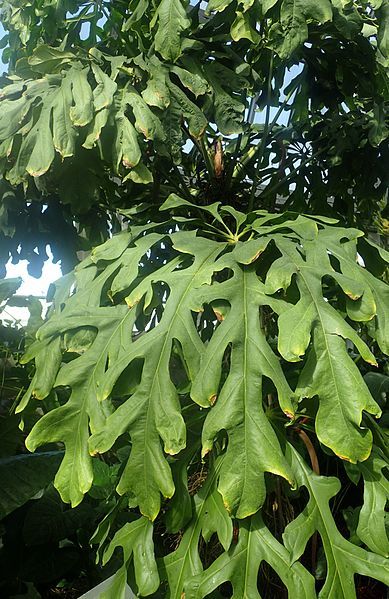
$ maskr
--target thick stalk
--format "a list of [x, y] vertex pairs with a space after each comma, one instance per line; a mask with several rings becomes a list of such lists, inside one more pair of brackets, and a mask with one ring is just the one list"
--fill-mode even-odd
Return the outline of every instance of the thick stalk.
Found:
[[[278, 121], [279, 118], [289, 101], [292, 96], [296, 90], [300, 82], [300, 78], [294, 83], [293, 87], [280, 105], [275, 116], [269, 126], [268, 135], [270, 135]], [[232, 174], [232, 178], [237, 179], [241, 179], [243, 174], [239, 172], [237, 167], [241, 166], [244, 167], [245, 163], [254, 159], [255, 160], [256, 155], [260, 147], [261, 146], [256, 146], [258, 147], [242, 160], [240, 164], [235, 164], [234, 170]], [[256, 96], [252, 98], [252, 102], [254, 106], [258, 98]], [[268, 179], [269, 175], [265, 178]], [[264, 179], [260, 182], [263, 183]], [[253, 145], [251, 149], [253, 151]], [[255, 114], [253, 111], [253, 115]]]
[[[231, 183], [238, 159], [239, 154], [241, 146], [243, 134], [241, 132], [238, 136], [236, 145], [235, 149], [228, 171], [226, 179], [226, 183], [225, 188], [228, 189]], [[255, 113], [255, 106], [258, 98], [258, 94], [251, 98], [250, 104], [248, 112], [248, 117], [247, 121], [250, 126], [253, 121]], [[244, 95], [244, 103], [246, 103], [246, 92]]]
[[209, 155], [208, 148], [206, 147], [205, 140], [205, 136], [202, 136], [200, 140], [200, 144], [199, 144], [202, 155], [208, 172], [209, 178], [211, 181], [214, 175], [214, 170], [212, 162]]
[[183, 176], [176, 165], [173, 162], [173, 169], [179, 180], [183, 191], [186, 198], [192, 201], [192, 196]]
[[299, 75], [296, 79], [292, 88], [287, 95], [280, 105], [279, 108], [270, 125], [269, 128], [268, 134], [270, 134], [273, 130], [278, 121], [279, 118], [285, 107], [298, 87], [300, 83], [300, 77]]
[[258, 161], [257, 172], [254, 177], [249, 201], [249, 212], [251, 212], [253, 208], [255, 193], [258, 184], [260, 172], [261, 167], [268, 137], [270, 117], [270, 110], [271, 88], [272, 81], [273, 75], [273, 65], [274, 55], [272, 51], [271, 55], [269, 69], [267, 91], [267, 102], [265, 120], [264, 129], [259, 152]]

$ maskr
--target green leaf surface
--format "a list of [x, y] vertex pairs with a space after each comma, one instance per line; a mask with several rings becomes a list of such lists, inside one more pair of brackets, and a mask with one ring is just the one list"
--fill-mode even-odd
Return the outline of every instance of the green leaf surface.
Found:
[[[203, 455], [211, 450], [217, 433], [224, 428], [228, 435], [228, 447], [222, 468], [218, 487], [227, 509], [239, 518], [244, 518], [256, 512], [263, 503], [266, 495], [264, 480], [264, 471], [280, 475], [293, 484], [293, 477], [284, 457], [276, 435], [262, 407], [262, 380], [264, 376], [272, 380], [278, 392], [278, 399], [281, 407], [288, 415], [293, 416], [292, 392], [285, 378], [278, 360], [268, 344], [260, 324], [259, 307], [273, 302], [266, 296], [264, 285], [259, 282], [253, 268], [236, 266], [232, 279], [199, 293], [200, 304], [223, 298], [230, 306], [225, 315], [220, 307], [214, 307], [215, 313], [222, 322], [213, 336], [203, 356], [200, 369], [191, 392], [192, 398], [201, 405], [209, 403], [212, 407], [203, 427]], [[231, 364], [229, 373], [220, 391], [219, 387], [224, 353], [231, 344]]]
[[165, 557], [161, 565], [162, 579], [167, 581], [169, 585], [168, 599], [181, 599], [184, 594], [184, 588], [187, 580], [201, 573], [203, 568], [199, 553], [199, 547], [200, 535], [207, 543], [215, 532], [223, 548], [227, 551], [232, 541], [232, 522], [223, 504], [222, 499], [216, 488], [216, 481], [224, 458], [219, 458], [208, 474], [207, 480], [196, 495], [194, 501], [194, 516], [187, 526], [177, 549]]
[[[30, 348], [25, 360], [35, 357], [38, 372], [18, 411], [27, 405], [31, 391], [43, 398], [53, 385], [71, 388], [70, 401], [45, 415], [31, 431], [26, 444], [32, 450], [45, 443], [65, 441], [66, 455], [55, 481], [63, 499], [77, 505], [93, 482], [90, 454], [107, 452], [121, 435], [130, 434], [132, 450], [118, 486], [119, 494], [128, 493], [143, 514], [154, 520], [160, 509], [161, 496], [172, 497], [175, 487], [166, 454], [176, 455], [186, 447], [186, 428], [181, 414], [180, 397], [170, 372], [173, 347], [178, 341], [192, 387], [191, 396], [201, 406], [210, 408], [202, 432], [204, 454], [211, 450], [220, 432], [225, 429], [229, 442], [217, 485], [229, 510], [240, 518], [256, 513], [265, 498], [264, 471], [278, 474], [293, 484], [294, 480], [275, 431], [262, 406], [262, 378], [271, 379], [287, 422], [294, 413], [293, 395], [278, 358], [261, 327], [260, 314], [264, 307], [272, 312], [279, 328], [278, 349], [285, 360], [294, 362], [307, 353], [297, 388], [299, 398], [318, 396], [317, 433], [320, 441], [351, 462], [366, 459], [371, 451], [372, 433], [361, 426], [362, 412], [380, 413], [347, 349], [346, 340], [351, 340], [364, 359], [374, 364], [374, 357], [356, 330], [323, 295], [322, 279], [330, 276], [360, 308], [348, 311], [358, 321], [373, 318], [377, 305], [372, 299], [381, 284], [351, 258], [351, 250], [355, 253], [357, 234], [300, 217], [293, 220], [262, 214], [252, 224], [254, 237], [229, 251], [230, 243], [209, 240], [191, 231], [171, 233], [166, 237], [153, 231], [154, 224], [140, 236], [142, 228], [116, 236], [98, 248], [77, 270], [77, 292], [66, 300], [63, 309], [39, 330], [37, 342]], [[201, 339], [193, 314], [211, 305], [219, 324], [206, 347]], [[61, 365], [61, 335], [71, 344], [76, 330], [83, 337], [83, 330], [94, 331], [76, 359]], [[239, 226], [245, 226], [243, 214], [225, 209], [219, 215], [217, 202], [204, 210], [222, 228], [226, 214], [233, 216]], [[169, 248], [169, 259], [147, 271], [143, 256], [160, 250], [162, 241]], [[278, 251], [262, 283], [256, 273], [265, 255]], [[192, 206], [188, 202], [172, 195], [163, 208]], [[279, 290], [288, 291], [295, 280], [301, 297], [281, 296]], [[332, 268], [328, 251], [338, 256], [340, 270]], [[220, 380], [225, 354], [231, 361], [224, 379]], [[141, 322], [150, 324], [141, 336], [134, 333]], [[127, 305], [106, 305], [125, 296]], [[229, 272], [227, 281], [217, 282], [221, 272]], [[126, 387], [122, 382], [126, 372], [131, 373]], [[44, 361], [49, 347], [51, 367]], [[44, 387], [37, 392], [36, 380]]]
[[387, 585], [389, 584], [389, 564], [387, 559], [356, 546], [345, 539], [338, 530], [330, 508], [329, 501], [340, 491], [340, 481], [334, 477], [319, 476], [311, 471], [297, 451], [290, 446], [288, 451], [292, 467], [299, 485], [306, 487], [310, 497], [307, 505], [301, 514], [286, 527], [283, 536], [284, 543], [295, 563], [303, 553], [307, 543], [314, 532], [318, 531], [322, 540], [327, 566], [327, 571], [324, 585], [319, 594], [320, 599], [329, 599], [333, 597], [347, 597], [347, 599], [355, 599], [354, 575], [358, 573], [364, 576], [373, 577]]
[[239, 533], [238, 542], [219, 557], [215, 561], [203, 574], [197, 576], [188, 582], [185, 588], [185, 599], [201, 599], [207, 596], [225, 582], [230, 581], [233, 588], [233, 598], [262, 599], [257, 584], [259, 567], [263, 561], [267, 562], [276, 572], [288, 590], [289, 595], [309, 599], [315, 597], [315, 586], [313, 576], [298, 562], [294, 561], [286, 548], [278, 542], [266, 526], [260, 513], [241, 522], [239, 526]]
[[285, 59], [292, 55], [297, 48], [306, 41], [308, 34], [308, 23], [312, 22], [324, 23], [331, 20], [333, 15], [332, 7], [329, 0], [283, 0], [280, 12], [280, 24], [276, 23], [273, 27], [271, 31], [276, 40], [275, 49], [281, 58]]
[[383, 2], [381, 6], [377, 12], [377, 16], [379, 21], [378, 36], [378, 46], [382, 57], [380, 61], [385, 67], [389, 67], [389, 6], [387, 2]]
[[[370, 320], [374, 315], [376, 310], [372, 292], [366, 283], [370, 276], [354, 262], [352, 272], [348, 268], [347, 254], [343, 256], [338, 243], [336, 249], [343, 273], [335, 272], [330, 263], [328, 251], [343, 232], [323, 227], [314, 240], [307, 239], [302, 242], [306, 252], [304, 258], [294, 245], [284, 238], [276, 242], [283, 256], [273, 263], [266, 277], [266, 286], [269, 293], [289, 286], [294, 276], [300, 293], [300, 299], [295, 305], [281, 314], [278, 321], [279, 332], [278, 347], [284, 358], [290, 361], [298, 361], [306, 351], [313, 334], [313, 345], [308, 352], [308, 358], [301, 373], [296, 393], [301, 397], [319, 396], [319, 408], [315, 425], [319, 440], [344, 459], [354, 462], [366, 459], [370, 453], [372, 441], [371, 431], [360, 429], [363, 409], [375, 415], [380, 415], [379, 406], [374, 402], [359, 372], [347, 350], [345, 340], [350, 339], [366, 361], [375, 364], [375, 358], [361, 338], [323, 296], [322, 279], [325, 274], [332, 276], [340, 285], [347, 297], [357, 302], [364, 292], [361, 307], [355, 317], [356, 320]], [[354, 286], [358, 279], [365, 284], [365, 290]], [[378, 280], [374, 289], [381, 287]], [[355, 240], [350, 243], [355, 250]], [[353, 318], [353, 308], [348, 312]]]
[[28, 58], [28, 62], [33, 71], [43, 74], [58, 72], [62, 67], [75, 59], [75, 55], [70, 52], [64, 52], [56, 48], [45, 45], [40, 45], [35, 50], [32, 55]]
[[366, 544], [369, 549], [378, 554], [389, 558], [389, 541], [385, 525], [385, 512], [387, 503], [389, 500], [389, 481], [385, 474], [388, 463], [378, 455], [374, 454], [368, 460], [358, 465], [359, 470], [362, 474], [364, 482], [364, 502], [360, 512], [358, 526], [356, 532], [361, 541]]
[[42, 452], [35, 455], [27, 454], [12, 456], [0, 459], [0, 475], [1, 479], [0, 496], [0, 518], [2, 518], [24, 504], [35, 496], [40, 491], [46, 487], [53, 479], [63, 456], [63, 452], [57, 451], [53, 452]]
[[181, 35], [190, 27], [190, 22], [187, 17], [185, 8], [182, 0], [162, 0], [158, 8], [156, 15], [158, 19], [158, 28], [155, 37], [155, 45], [156, 49], [165, 60], [175, 62], [181, 54]]
[[142, 281], [127, 298], [128, 305], [135, 306], [145, 297], [146, 306], [151, 300], [150, 290], [153, 282], [163, 281], [171, 290], [161, 319], [157, 326], [135, 341], [124, 347], [122, 353], [107, 371], [100, 393], [101, 400], [108, 397], [118, 377], [136, 359], [144, 360], [140, 384], [132, 397], [118, 408], [107, 421], [103, 430], [93, 435], [90, 441], [90, 451], [104, 452], [112, 446], [118, 436], [126, 430], [130, 431], [133, 447], [130, 457], [118, 486], [118, 491], [122, 493], [130, 491], [137, 499], [143, 514], [154, 520], [160, 509], [160, 493], [169, 498], [175, 492], [170, 470], [160, 444], [160, 436], [163, 440], [165, 453], [175, 455], [185, 447], [185, 426], [180, 412], [177, 391], [168, 375], [173, 339], [177, 339], [182, 347], [186, 364], [192, 379], [197, 371], [202, 347], [190, 311], [194, 289], [210, 280], [214, 267], [214, 261], [224, 245], [194, 237], [193, 233], [181, 233], [173, 236], [173, 246], [182, 252], [192, 254], [195, 243], [196, 251], [193, 265], [185, 269], [177, 270], [178, 262], [174, 260]]
[[135, 571], [135, 578], [138, 590], [140, 596], [147, 596], [152, 594], [159, 588], [159, 576], [154, 554], [154, 546], [152, 537], [153, 533], [153, 526], [147, 518], [142, 517], [132, 522], [125, 524], [114, 536], [103, 556], [103, 565], [107, 563], [111, 558], [116, 548], [121, 547], [123, 551], [123, 565], [117, 572], [110, 588], [105, 591], [101, 594], [101, 599], [113, 599], [124, 596], [127, 580], [127, 568], [133, 559]]

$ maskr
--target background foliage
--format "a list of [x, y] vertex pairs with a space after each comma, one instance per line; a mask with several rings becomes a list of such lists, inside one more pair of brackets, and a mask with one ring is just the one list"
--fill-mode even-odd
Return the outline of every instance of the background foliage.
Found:
[[[89, 586], [117, 570], [114, 584], [104, 597], [122, 597], [126, 579], [141, 597], [330, 597], [383, 596], [389, 579], [389, 548], [385, 510], [388, 494], [387, 389], [388, 320], [387, 253], [389, 5], [385, 0], [298, 0], [122, 1], [0, 1], [1, 19], [7, 32], [2, 42], [7, 71], [0, 84], [0, 256], [3, 270], [8, 260], [28, 259], [30, 272], [39, 276], [49, 246], [67, 274], [53, 288], [48, 318], [43, 319], [36, 302], [17, 295], [18, 281], [2, 282], [1, 301], [30, 307], [31, 317], [26, 331], [18, 331], [3, 319], [3, 421], [10, 439], [0, 463], [6, 482], [0, 505], [4, 526], [1, 568], [8, 574], [4, 593], [47, 593], [76, 579]], [[36, 525], [48, 519], [55, 536]], [[12, 566], [16, 554], [24, 556], [17, 570]], [[91, 565], [96, 548], [99, 566]]]

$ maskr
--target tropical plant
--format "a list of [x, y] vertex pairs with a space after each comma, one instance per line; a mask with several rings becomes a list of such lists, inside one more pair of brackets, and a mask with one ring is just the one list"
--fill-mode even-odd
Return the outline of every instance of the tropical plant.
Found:
[[[180, 598], [225, 597], [244, 598], [289, 596], [351, 599], [370, 587], [378, 598], [389, 583], [389, 545], [385, 509], [389, 494], [386, 396], [389, 329], [388, 253], [378, 234], [387, 232], [389, 63], [389, 4], [384, 0], [214, 0], [191, 3], [184, 0], [87, 2], [42, 0], [21, 3], [11, 0], [0, 3], [7, 33], [3, 55], [10, 65], [1, 87], [0, 158], [4, 195], [1, 224], [4, 259], [23, 257], [52, 240], [53, 230], [45, 213], [53, 209], [57, 230], [66, 222], [68, 269], [78, 250], [94, 247], [89, 255], [56, 284], [48, 316], [21, 360], [36, 363], [32, 379], [15, 412], [22, 415], [41, 410], [26, 440], [27, 450], [61, 445], [65, 452], [53, 482], [63, 501], [77, 508], [92, 489], [101, 462], [110, 466], [116, 489], [102, 499], [101, 519], [92, 540], [102, 565], [119, 555], [122, 563], [105, 598], [124, 597], [126, 581], [139, 596]], [[47, 222], [26, 244], [17, 224], [19, 213], [27, 219], [32, 210], [37, 223]]]

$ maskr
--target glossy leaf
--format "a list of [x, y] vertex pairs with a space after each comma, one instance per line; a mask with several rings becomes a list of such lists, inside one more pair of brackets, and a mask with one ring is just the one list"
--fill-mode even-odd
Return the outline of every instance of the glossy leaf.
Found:
[[192, 579], [185, 588], [185, 597], [189, 599], [200, 599], [207, 596], [225, 582], [230, 581], [233, 588], [233, 598], [244, 598], [261, 599], [257, 584], [259, 567], [263, 561], [267, 562], [276, 572], [288, 590], [289, 594], [308, 599], [315, 597], [315, 586], [313, 576], [298, 562], [294, 561], [291, 555], [285, 547], [277, 541], [263, 522], [262, 516], [259, 514], [241, 522], [239, 526], [239, 536], [237, 544], [232, 546], [229, 551], [224, 553], [202, 574]]
[[153, 531], [153, 526], [147, 518], [142, 517], [132, 522], [125, 524], [114, 536], [103, 556], [103, 565], [109, 561], [117, 547], [121, 547], [123, 551], [123, 565], [117, 572], [111, 586], [102, 593], [101, 597], [105, 599], [113, 599], [124, 596], [127, 579], [127, 569], [132, 559], [134, 561], [135, 575], [135, 579], [138, 590], [140, 596], [146, 596], [150, 595], [156, 591], [159, 585], [159, 578], [156, 561], [154, 555], [154, 549], [152, 537]]
[[284, 543], [291, 555], [294, 562], [302, 555], [309, 539], [315, 531], [319, 531], [326, 557], [327, 569], [325, 583], [319, 594], [319, 598], [329, 598], [337, 595], [342, 597], [355, 598], [354, 575], [358, 573], [365, 576], [373, 577], [387, 585], [389, 581], [389, 568], [388, 561], [384, 558], [354, 545], [345, 539], [338, 530], [330, 509], [329, 502], [340, 490], [339, 480], [334, 477], [327, 477], [319, 476], [311, 471], [297, 451], [290, 447], [289, 452], [292, 467], [299, 485], [305, 486], [309, 493], [310, 499], [304, 511], [286, 527], [283, 536]]
[[387, 462], [378, 455], [372, 455], [367, 461], [358, 465], [359, 469], [362, 474], [364, 482], [364, 502], [360, 512], [358, 526], [356, 532], [359, 537], [368, 547], [372, 551], [386, 557], [389, 557], [389, 541], [386, 530], [385, 521], [385, 511], [386, 505], [389, 500], [389, 482], [384, 469], [387, 468]]

